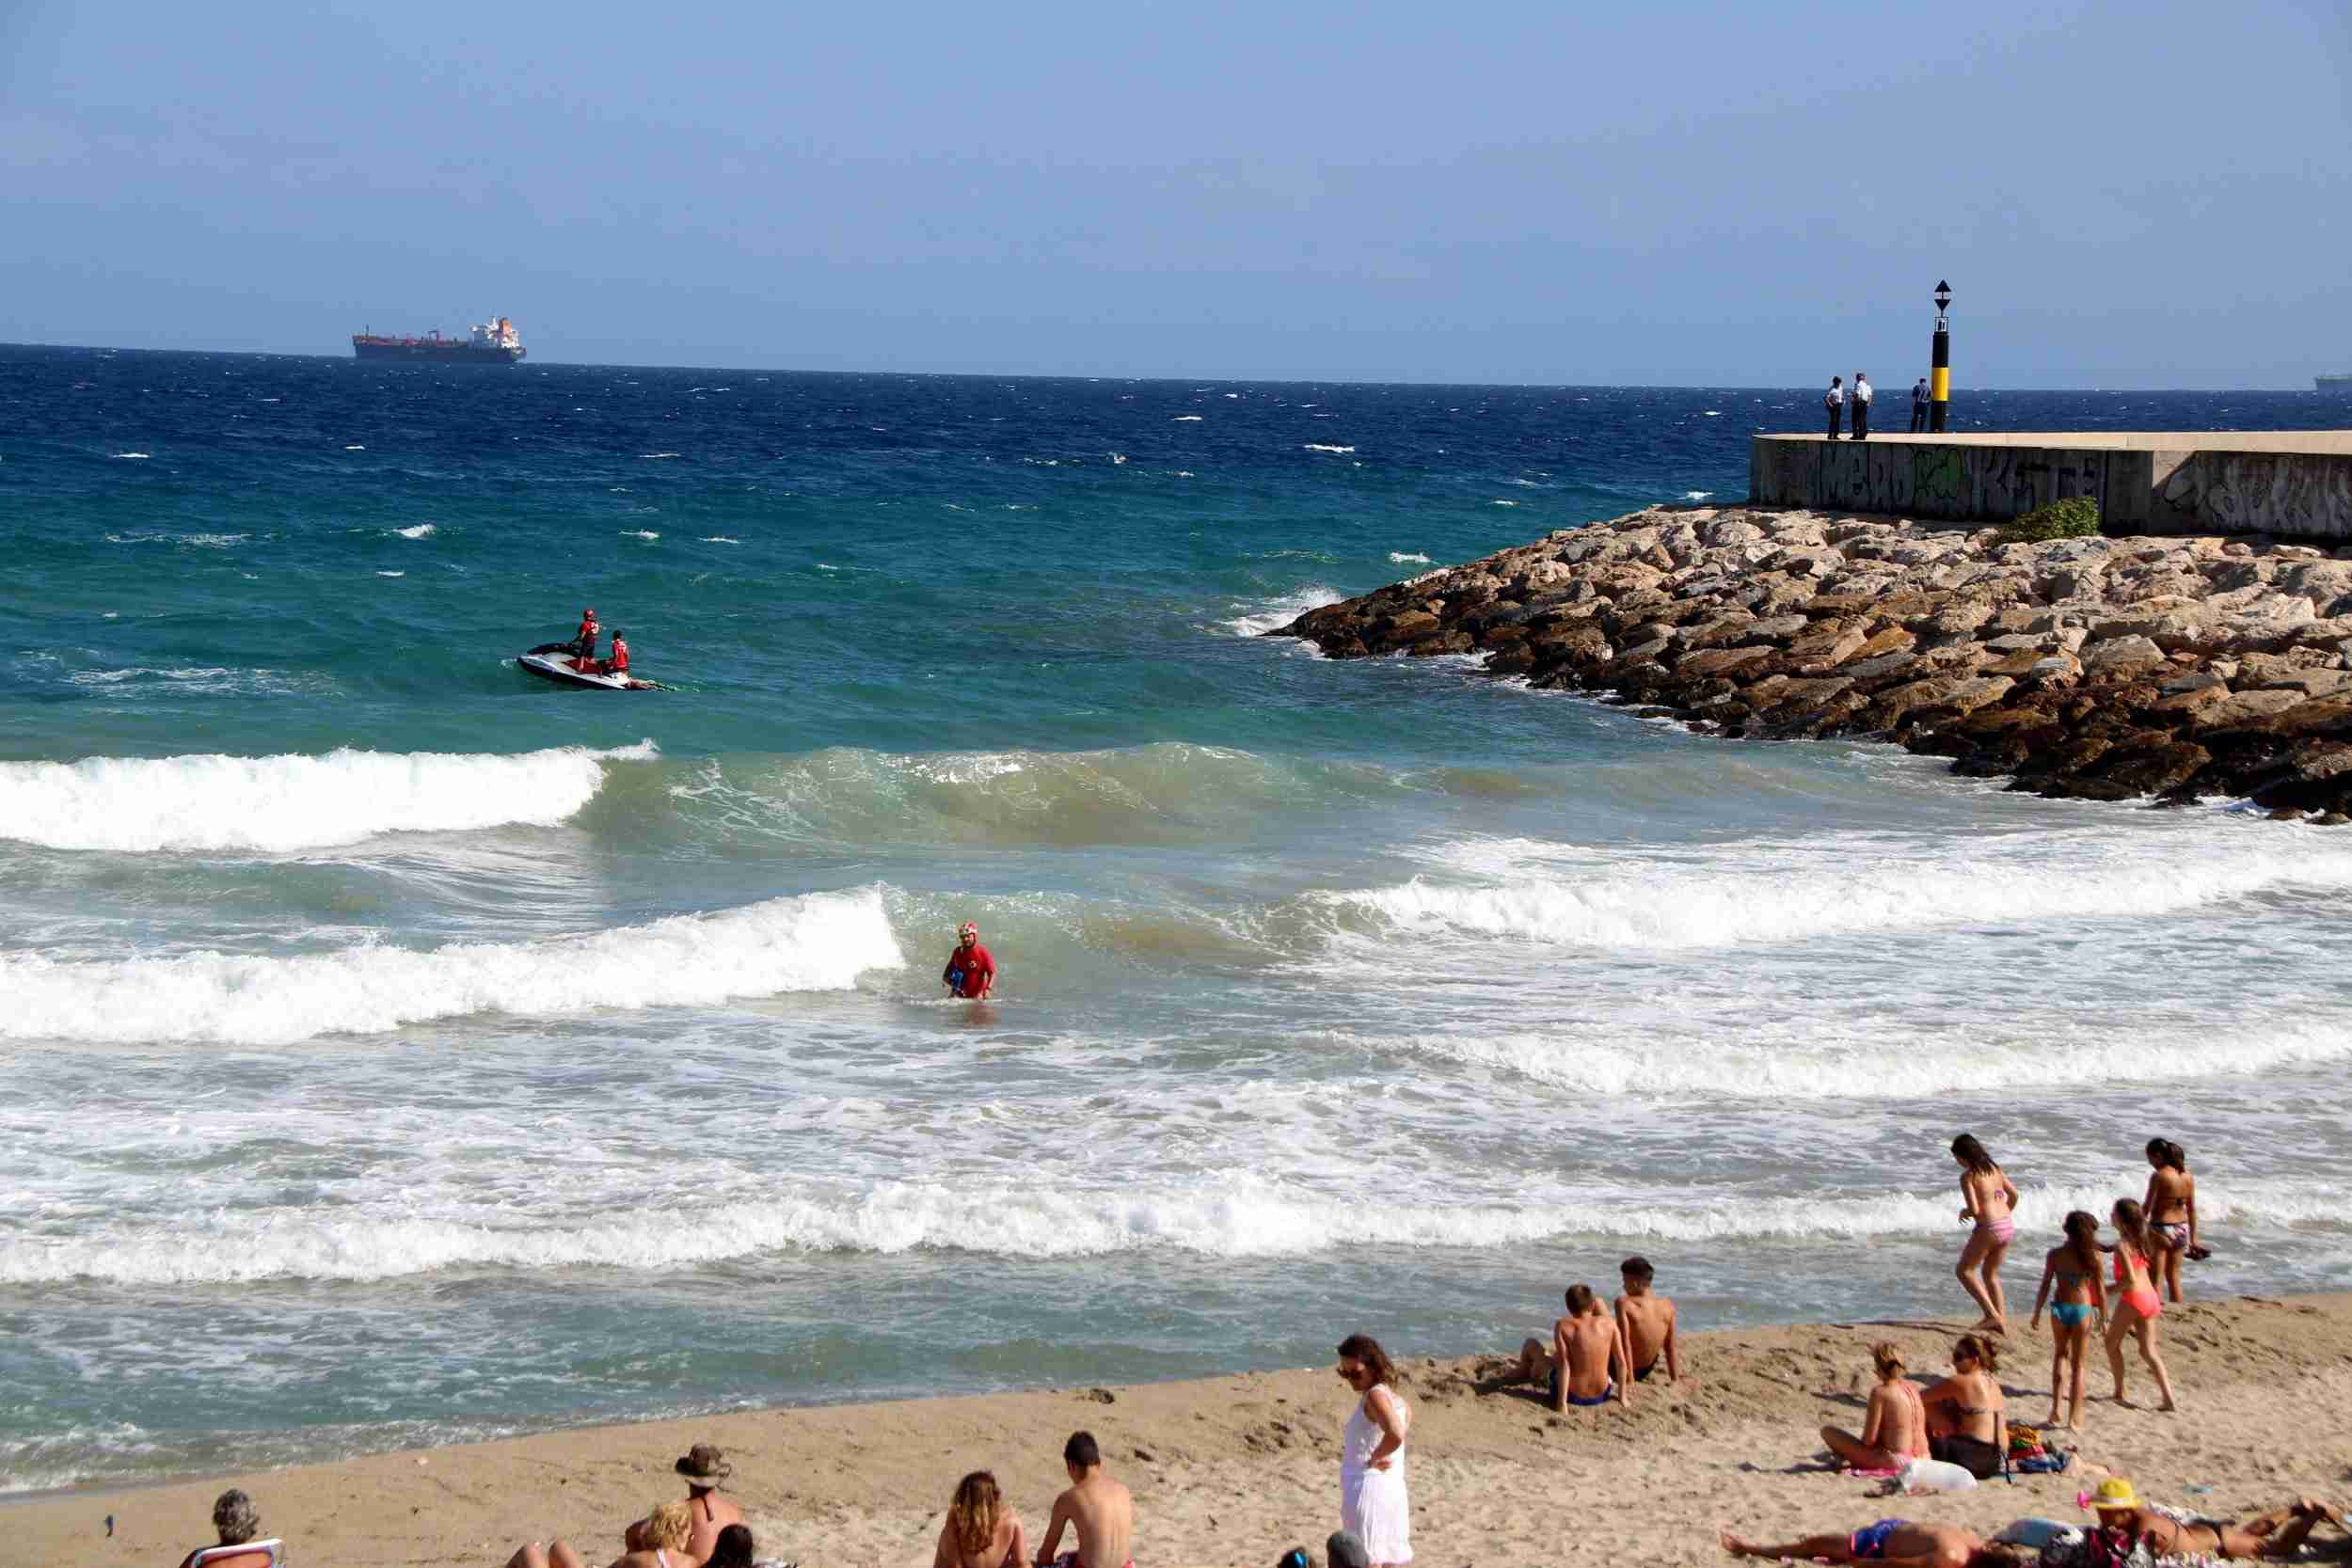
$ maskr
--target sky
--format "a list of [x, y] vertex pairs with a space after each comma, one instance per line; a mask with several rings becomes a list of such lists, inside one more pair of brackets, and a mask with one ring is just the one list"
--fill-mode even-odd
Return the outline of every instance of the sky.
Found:
[[512, 315], [536, 360], [782, 369], [1604, 385], [1804, 386], [1861, 367], [1890, 387], [1924, 372], [1937, 280], [1952, 283], [1955, 386], [2097, 388], [2296, 387], [2352, 363], [2352, 12], [2345, 0], [2137, 0], [2132, 4], [1430, 4], [1136, 0], [614, 6], [596, 0], [199, 6], [0, 0], [0, 341], [342, 354], [355, 330], [421, 331]]

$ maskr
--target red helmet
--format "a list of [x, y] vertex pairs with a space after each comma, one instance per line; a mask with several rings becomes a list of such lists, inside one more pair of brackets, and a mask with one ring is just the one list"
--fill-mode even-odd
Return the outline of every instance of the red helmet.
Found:
[[583, 610], [583, 618], [592, 620], [596, 618], [596, 613], [593, 608]]

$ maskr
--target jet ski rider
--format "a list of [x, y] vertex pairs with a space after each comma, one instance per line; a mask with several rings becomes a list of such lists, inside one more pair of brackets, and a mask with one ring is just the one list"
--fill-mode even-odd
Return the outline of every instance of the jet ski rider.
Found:
[[610, 657], [602, 661], [598, 667], [605, 675], [627, 675], [629, 665], [629, 651], [623, 633], [616, 629], [612, 635], [612, 654]]
[[576, 669], [588, 670], [594, 665], [596, 658], [596, 645], [600, 632], [595, 609], [583, 609], [581, 623], [575, 636], [573, 647]]

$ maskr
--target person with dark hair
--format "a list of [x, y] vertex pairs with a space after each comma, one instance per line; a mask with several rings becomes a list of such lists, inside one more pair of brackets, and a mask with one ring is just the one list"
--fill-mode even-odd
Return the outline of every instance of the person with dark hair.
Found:
[[1930, 423], [1929, 413], [1931, 397], [1928, 379], [1922, 376], [1915, 386], [1912, 395], [1911, 433], [1926, 432]]
[[1676, 1328], [1676, 1306], [1670, 1297], [1653, 1293], [1654, 1269], [1646, 1259], [1637, 1256], [1625, 1259], [1620, 1270], [1624, 1291], [1613, 1306], [1633, 1382], [1647, 1382], [1662, 1356], [1670, 1384], [1682, 1382]]
[[2005, 1458], [2004, 1394], [1997, 1377], [1997, 1352], [1990, 1337], [1967, 1333], [1956, 1341], [1950, 1356], [1954, 1374], [1921, 1391], [1920, 1399], [1927, 1415], [1930, 1451], [1935, 1459], [1962, 1466], [1979, 1480], [1999, 1474]]
[[[1072, 1434], [1064, 1448], [1065, 1467], [1073, 1484], [1057, 1497], [1036, 1561], [1038, 1568], [1133, 1568], [1132, 1546], [1135, 1520], [1132, 1496], [1128, 1488], [1104, 1473], [1099, 1444], [1091, 1433], [1081, 1430]], [[1075, 1530], [1076, 1549], [1056, 1555], [1065, 1527]]]
[[262, 1532], [258, 1511], [246, 1492], [232, 1488], [219, 1495], [213, 1508], [212, 1518], [218, 1544], [191, 1551], [183, 1560], [181, 1568], [191, 1568], [202, 1557], [205, 1568], [266, 1568], [278, 1560], [272, 1543], [253, 1546], [253, 1550], [239, 1552], [222, 1550], [256, 1543]]
[[2184, 1257], [2200, 1258], [2207, 1255], [2198, 1242], [2194, 1179], [2187, 1171], [2185, 1152], [2178, 1143], [2155, 1137], [2146, 1145], [2146, 1156], [2153, 1169], [2143, 1202], [2153, 1245], [2157, 1249], [2150, 1260], [2159, 1265], [2168, 1299], [2176, 1304], [2185, 1300], [2181, 1285], [2181, 1264]]
[[1523, 1341], [1517, 1362], [1478, 1385], [1483, 1393], [1517, 1384], [1536, 1384], [1546, 1387], [1552, 1410], [1565, 1411], [1569, 1405], [1598, 1406], [1613, 1398], [1628, 1402], [1630, 1359], [1616, 1322], [1604, 1314], [1597, 1298], [1588, 1286], [1577, 1283], [1563, 1293], [1567, 1314], [1555, 1321], [1549, 1342], [1530, 1336]]
[[718, 1532], [711, 1555], [703, 1562], [703, 1568], [752, 1568], [755, 1559], [755, 1543], [752, 1530], [745, 1524], [737, 1523], [726, 1526]]
[[1858, 441], [1867, 440], [1868, 434], [1868, 420], [1873, 393], [1866, 373], [1858, 371], [1853, 380], [1851, 397], [1852, 411], [1851, 417], [1852, 439]]
[[1984, 1313], [1974, 1328], [1995, 1334], [2007, 1333], [2006, 1302], [1999, 1278], [1999, 1269], [2013, 1237], [2017, 1191], [1977, 1138], [1965, 1132], [1954, 1138], [1949, 1148], [1953, 1158], [1962, 1168], [1961, 1186], [1963, 1201], [1959, 1216], [1975, 1226], [1954, 1270], [1957, 1278]]
[[1334, 1531], [1327, 1540], [1326, 1559], [1327, 1568], [1371, 1568], [1371, 1560], [1363, 1542], [1349, 1530]]
[[1834, 441], [1838, 437], [1845, 396], [1841, 376], [1834, 375], [1825, 395], [1824, 403], [1827, 418], [1827, 439]]
[[2010, 1555], [1971, 1532], [1957, 1527], [1885, 1519], [1849, 1532], [1817, 1535], [1780, 1544], [1754, 1544], [1733, 1534], [1726, 1526], [1719, 1530], [1719, 1544], [1733, 1556], [1826, 1563], [1883, 1562], [1897, 1568], [1963, 1568], [2012, 1561]]
[[1889, 1341], [1873, 1345], [1871, 1353], [1878, 1381], [1869, 1397], [1863, 1430], [1858, 1435], [1832, 1426], [1820, 1428], [1820, 1439], [1843, 1465], [1858, 1471], [1896, 1471], [1912, 1459], [1930, 1456], [1926, 1413], [1919, 1389], [1904, 1376], [1907, 1369], [1898, 1347]]
[[1004, 1500], [995, 1477], [988, 1470], [970, 1472], [959, 1483], [946, 1514], [934, 1555], [934, 1568], [1024, 1568], [1027, 1559], [1025, 1539], [1020, 1518]]
[[2063, 1223], [2065, 1242], [2046, 1254], [2045, 1268], [2028, 1326], [2038, 1332], [2044, 1305], [2048, 1304], [2054, 1339], [2051, 1404], [2047, 1425], [2060, 1425], [2061, 1405], [2067, 1406], [2066, 1428], [2079, 1432], [2084, 1390], [2084, 1362], [2095, 1311], [2102, 1331], [2106, 1328], [2106, 1309], [2097, 1239], [2098, 1220], [2085, 1211], [2069, 1212]]
[[2116, 1200], [2110, 1215], [2120, 1236], [2114, 1250], [2113, 1272], [2118, 1302], [2108, 1323], [2105, 1344], [2114, 1382], [2114, 1402], [2128, 1408], [2122, 1342], [2126, 1332], [2136, 1336], [2141, 1358], [2157, 1383], [2163, 1400], [2159, 1409], [2169, 1412], [2177, 1408], [2168, 1371], [2157, 1346], [2157, 1322], [2163, 1309], [2151, 1275], [2151, 1243], [2141, 1205], [2128, 1198]]
[[1409, 1504], [1403, 1450], [1412, 1420], [1411, 1409], [1395, 1389], [1401, 1376], [1376, 1339], [1359, 1333], [1348, 1336], [1338, 1345], [1336, 1372], [1359, 1398], [1343, 1432], [1341, 1481], [1342, 1528], [1360, 1540], [1372, 1568], [1392, 1568], [1411, 1561]]

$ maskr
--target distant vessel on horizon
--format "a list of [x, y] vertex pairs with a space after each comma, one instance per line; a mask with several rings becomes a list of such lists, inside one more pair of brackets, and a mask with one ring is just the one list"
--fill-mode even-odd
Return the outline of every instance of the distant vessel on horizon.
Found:
[[527, 353], [510, 318], [501, 316], [490, 322], [475, 325], [467, 339], [444, 338], [437, 329], [425, 336], [398, 337], [381, 336], [369, 332], [352, 336], [354, 354], [359, 359], [403, 359], [442, 362], [485, 362], [514, 364], [523, 359]]
[[2315, 388], [2320, 391], [2352, 391], [2352, 372], [2333, 373], [2314, 376]]

